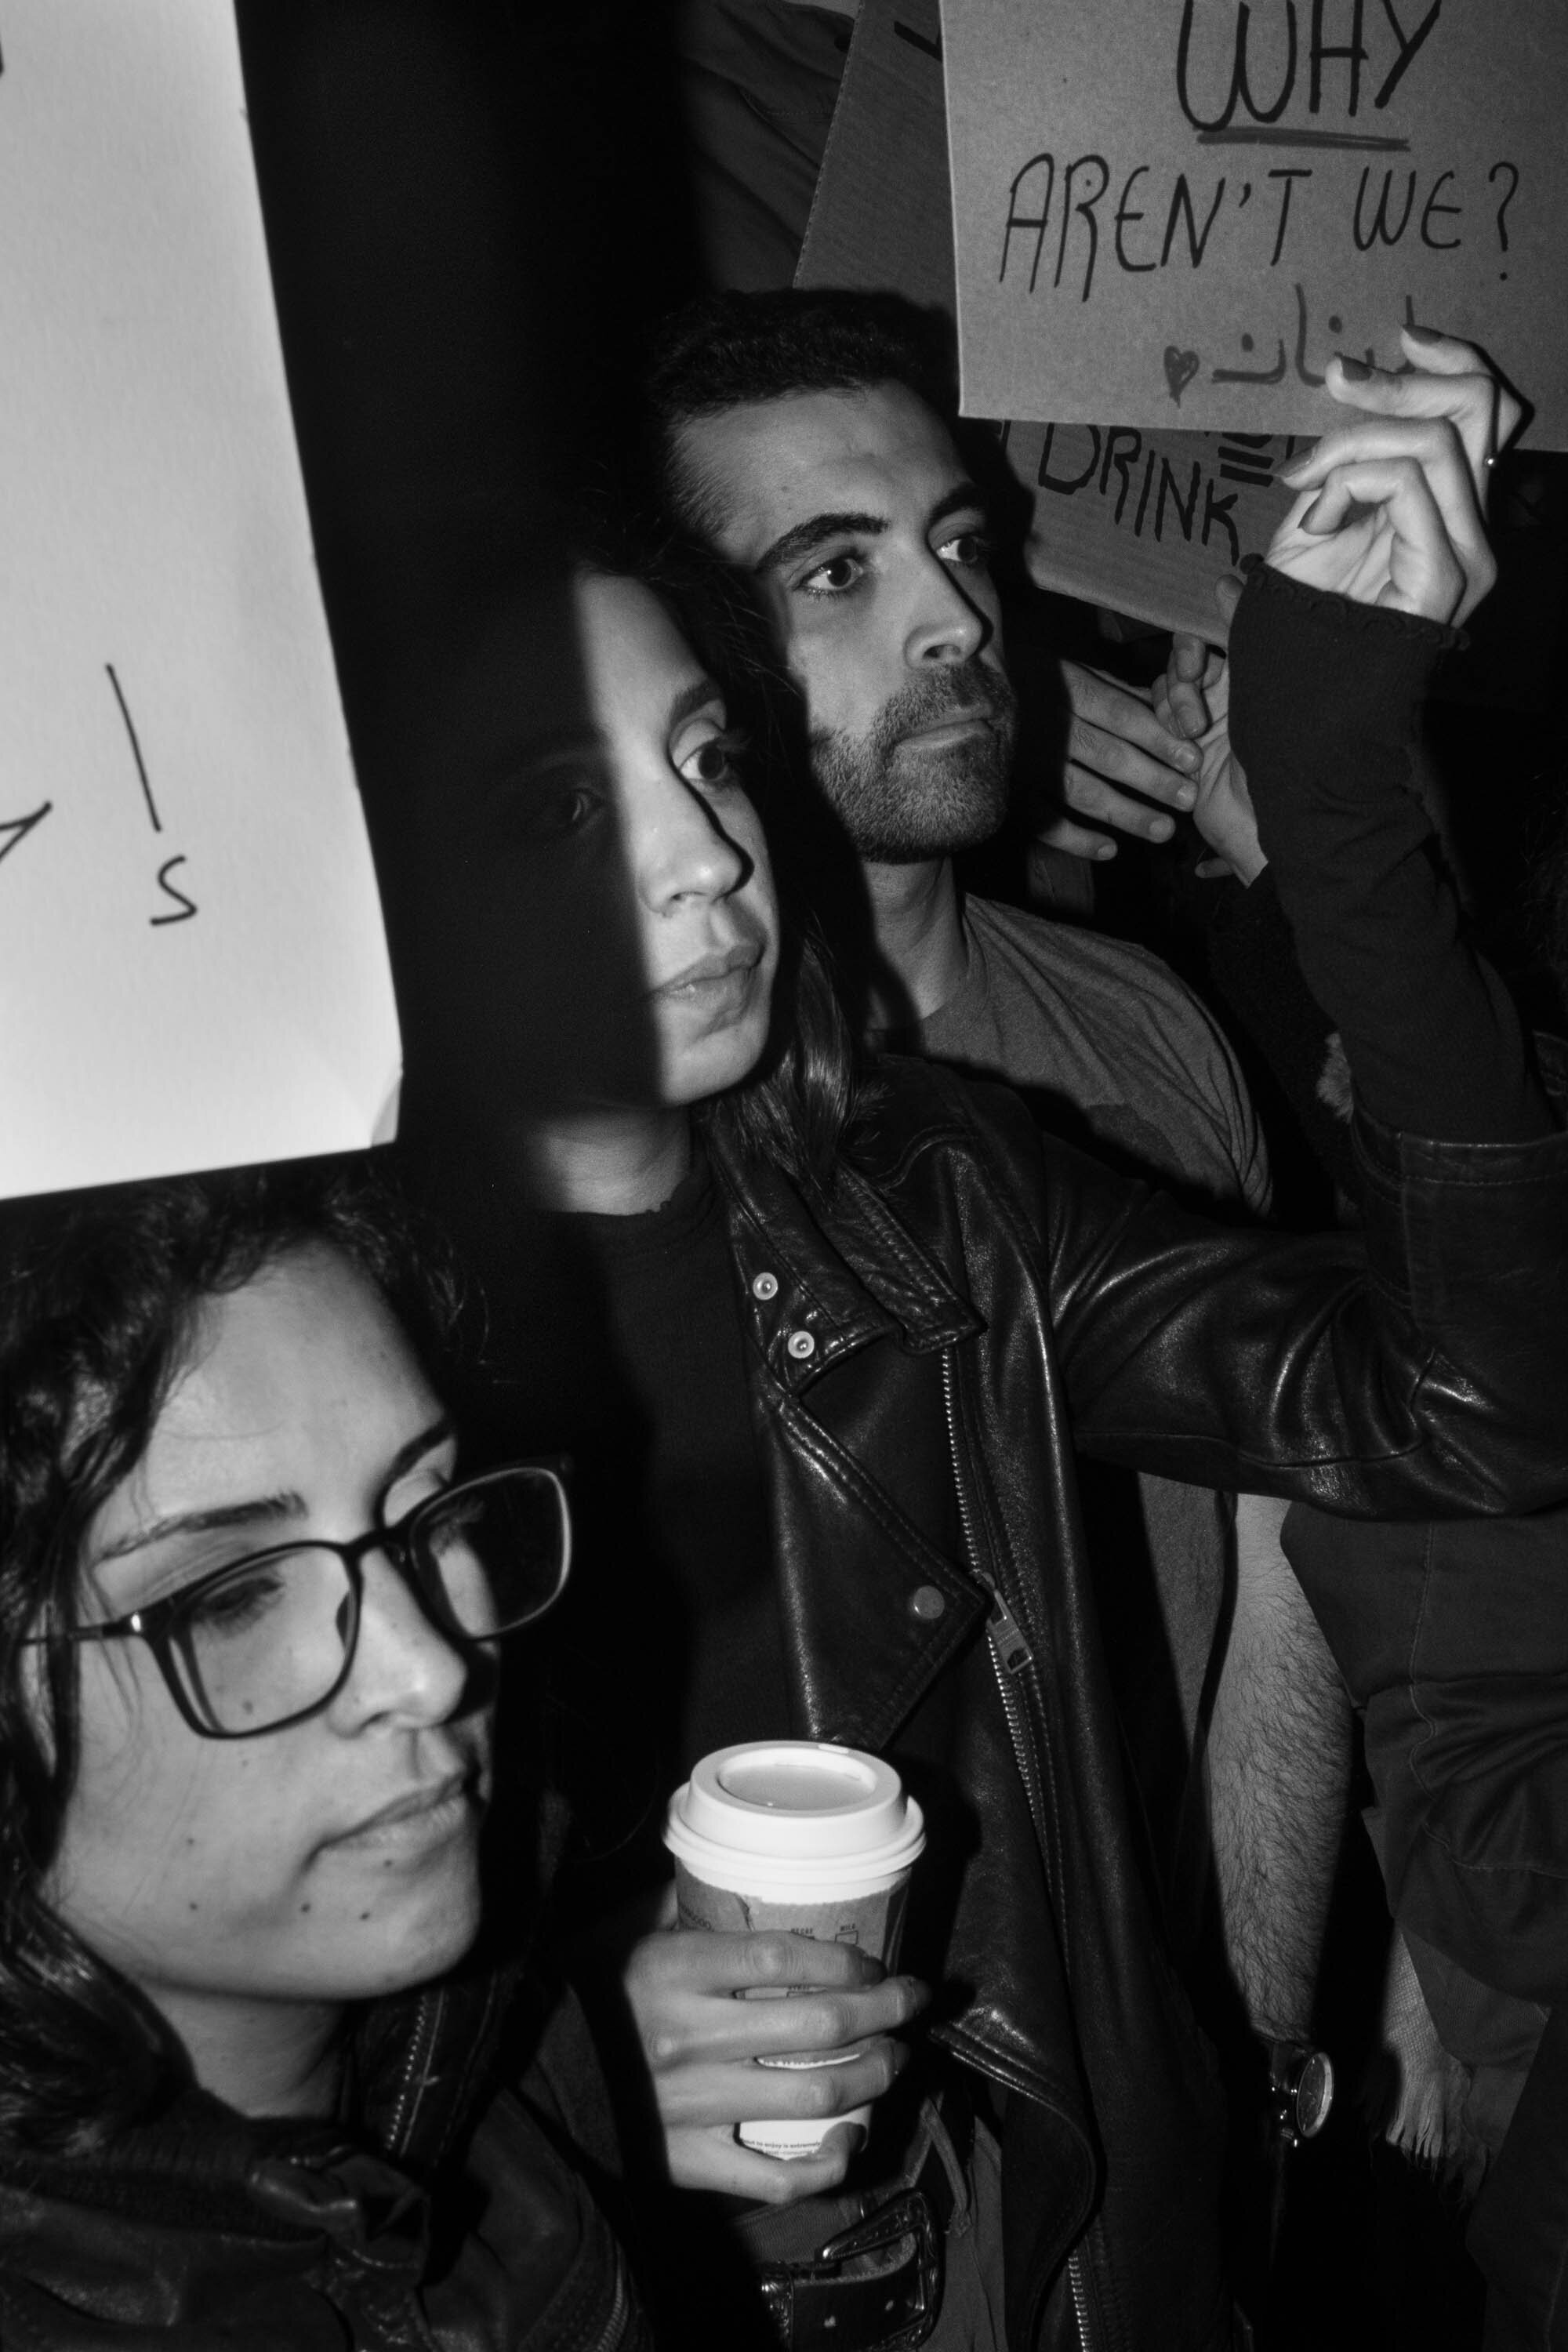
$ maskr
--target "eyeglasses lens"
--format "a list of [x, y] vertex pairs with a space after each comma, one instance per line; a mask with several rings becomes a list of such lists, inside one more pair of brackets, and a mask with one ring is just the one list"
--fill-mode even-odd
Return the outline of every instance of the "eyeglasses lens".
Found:
[[542, 1612], [557, 1597], [566, 1570], [565, 1510], [559, 1486], [548, 1474], [520, 1469], [470, 1481], [420, 1515], [416, 1540], [425, 1570], [437, 1585], [458, 1628], [470, 1638], [485, 1638], [519, 1627]]
[[198, 1715], [217, 1730], [240, 1733], [266, 1728], [308, 1709], [329, 1692], [341, 1673], [355, 1611], [349, 1572], [336, 1552], [306, 1545], [250, 1565], [205, 1592], [184, 1618], [174, 1641], [174, 1654]]
[[[303, 1544], [245, 1564], [205, 1590], [179, 1622], [169, 1643], [176, 1669], [197, 1717], [218, 1733], [254, 1733], [306, 1713], [326, 1699], [341, 1678], [354, 1629], [356, 1602], [350, 1572], [337, 1551]], [[466, 1482], [415, 1515], [405, 1539], [415, 1553], [432, 1613], [449, 1612], [450, 1630], [470, 1639], [486, 1640], [527, 1623], [550, 1605], [563, 1587], [569, 1554], [564, 1499], [556, 1480], [546, 1472], [520, 1468]]]

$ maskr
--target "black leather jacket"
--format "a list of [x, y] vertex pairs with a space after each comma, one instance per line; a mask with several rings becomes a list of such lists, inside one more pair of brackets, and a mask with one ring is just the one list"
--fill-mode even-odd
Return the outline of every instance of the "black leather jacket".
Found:
[[620, 2252], [576, 2170], [557, 2150], [566, 2119], [580, 2133], [594, 2067], [576, 2013], [560, 2012], [517, 2095], [484, 2088], [500, 1988], [485, 1980], [437, 1988], [376, 2011], [358, 2044], [360, 2129], [322, 2123], [248, 2122], [216, 2098], [193, 2088], [154, 2122], [119, 2139], [107, 2156], [29, 2162], [0, 2154], [0, 2345], [39, 2352], [649, 2352]]
[[715, 1155], [752, 1339], [753, 1402], [773, 1525], [792, 1709], [797, 1732], [880, 1750], [945, 1687], [944, 1761], [973, 1832], [954, 1864], [942, 1974], [957, 2006], [937, 2032], [1006, 2095], [1003, 2136], [1009, 2342], [1187, 2352], [1231, 2340], [1216, 2229], [1221, 2115], [1211, 2060], [1163, 1958], [1130, 1821], [1075, 1494], [1072, 1450], [1219, 1487], [1305, 1496], [1341, 1513], [1394, 1517], [1529, 1508], [1568, 1493], [1568, 1303], [1561, 1297], [1568, 1136], [1521, 1146], [1436, 1146], [1364, 1124], [1365, 1235], [1295, 1240], [1216, 1230], [1038, 1133], [1016, 1098], [921, 1064], [889, 1064], [879, 1106], [858, 1129], [831, 1206], [809, 1205], [780, 1173]]

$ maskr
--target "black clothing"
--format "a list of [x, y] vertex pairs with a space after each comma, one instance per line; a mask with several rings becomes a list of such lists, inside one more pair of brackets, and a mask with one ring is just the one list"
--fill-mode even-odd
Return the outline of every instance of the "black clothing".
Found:
[[1461, 938], [1459, 908], [1411, 776], [1419, 715], [1436, 663], [1458, 634], [1427, 620], [1321, 593], [1264, 566], [1254, 573], [1232, 624], [1230, 739], [1253, 791], [1261, 842], [1271, 861], [1265, 878], [1289, 920], [1307, 986], [1342, 1036], [1363, 1106], [1391, 1127], [1457, 1142], [1521, 1141], [1551, 1133], [1555, 1123], [1528, 1068], [1519, 1018], [1503, 983]]
[[[1487, 2352], [1522, 2352], [1568, 2338], [1563, 2259], [1568, 2242], [1568, 2174], [1560, 2157], [1568, 2097], [1568, 1957], [1562, 1905], [1568, 1845], [1563, 1694], [1568, 1629], [1563, 1604], [1568, 1511], [1460, 1522], [1347, 1527], [1298, 1505], [1286, 1518], [1283, 1543], [1363, 1717], [1367, 1762], [1378, 1801], [1374, 1843], [1388, 1896], [1444, 2047], [1466, 2064], [1529, 2076], [1471, 2221], [1468, 2243], [1488, 2281]], [[1352, 656], [1351, 720], [1338, 695], [1309, 707], [1286, 678], [1268, 714], [1270, 776], [1280, 774], [1281, 734], [1295, 738], [1285, 853], [1318, 856], [1314, 877], [1297, 874], [1286, 895], [1300, 914], [1316, 991], [1342, 1010], [1374, 982], [1407, 1001], [1401, 1070], [1379, 1062], [1392, 1101], [1420, 1106], [1430, 1131], [1451, 1138], [1549, 1133], [1552, 1077], [1568, 1076], [1568, 1056], [1556, 1040], [1537, 1040], [1538, 1086], [1512, 1003], [1460, 939], [1458, 908], [1408, 773], [1420, 697], [1441, 638], [1436, 629], [1384, 618], [1376, 635], [1394, 654], [1372, 667], [1357, 609], [1304, 596], [1269, 575], [1250, 615], [1268, 633], [1300, 621], [1308, 646], [1337, 679]], [[1270, 881], [1272, 866], [1216, 926], [1219, 960], [1322, 1157], [1352, 1201], [1358, 1192], [1347, 1120], [1333, 1118], [1320, 1080], [1331, 1023], [1302, 980]], [[1246, 647], [1255, 685], [1267, 667], [1257, 627]]]
[[0, 2153], [0, 2343], [35, 2352], [652, 2352], [621, 2256], [565, 2146], [570, 2134], [603, 2140], [587, 2039], [572, 2011], [562, 2012], [517, 2094], [488, 2086], [482, 2061], [500, 2023], [499, 1986], [454, 1982], [375, 2011], [360, 2041], [359, 2124], [249, 2120], [194, 2087], [156, 2120], [121, 2137], [101, 2157], [35, 2161]]
[[[1016, 1098], [905, 1064], [860, 1131], [831, 1207], [808, 1206], [776, 1171], [721, 1164], [739, 1277], [776, 1276], [773, 1301], [749, 1304], [754, 1407], [765, 1450], [796, 1735], [888, 1749], [925, 1694], [945, 1677], [954, 1690], [947, 1773], [971, 1836], [953, 1874], [942, 1979], [963, 2000], [942, 2039], [1009, 2095], [1002, 2139], [1009, 2218], [1009, 2329], [1016, 2345], [1056, 2341], [1067, 2296], [1088, 2299], [1089, 2341], [1197, 2347], [1226, 2340], [1229, 2314], [1213, 2231], [1220, 2122], [1209, 2059], [1163, 1961], [1131, 1838], [1073, 1494], [1070, 1451], [1379, 1516], [1498, 1507], [1568, 1490], [1561, 1423], [1542, 1395], [1561, 1393], [1568, 1332], [1536, 1320], [1556, 1212], [1529, 1171], [1568, 1168], [1568, 1138], [1480, 1154], [1363, 1130], [1374, 1285], [1363, 1280], [1354, 1243], [1283, 1241], [1216, 1231], [1037, 1133]], [[1401, 1327], [1416, 1271], [1436, 1319]], [[949, 1433], [946, 1461], [929, 1444], [934, 1408]], [[941, 1614], [910, 1606], [922, 1587], [942, 1596]], [[956, 1555], [946, 1534], [956, 1492], [963, 1536]], [[984, 1641], [989, 1587], [1006, 1603]]]
[[[616, 1606], [637, 1621], [638, 1668], [659, 1678], [677, 1703], [660, 1719], [660, 1788], [672, 1788], [701, 1756], [735, 1741], [784, 1735], [788, 1719], [768, 1531], [759, 1462], [746, 1399], [742, 1340], [721, 1206], [705, 1156], [699, 1151], [689, 1175], [660, 1210], [630, 1217], [582, 1213], [572, 1219], [574, 1234], [600, 1279], [611, 1349], [647, 1438], [641, 1488], [643, 1523], [668, 1583], [650, 1608], [637, 1609], [624, 1587], [628, 1577], [647, 1579], [650, 1563], [635, 1556], [623, 1560]], [[609, 1596], [601, 1589], [595, 1604], [602, 1612]]]

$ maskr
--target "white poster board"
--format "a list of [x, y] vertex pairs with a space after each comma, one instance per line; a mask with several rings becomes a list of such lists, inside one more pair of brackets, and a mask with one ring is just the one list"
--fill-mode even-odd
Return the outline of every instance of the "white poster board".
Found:
[[1336, 414], [1321, 379], [1334, 352], [1400, 364], [1397, 325], [1414, 321], [1478, 341], [1537, 407], [1531, 436], [1539, 446], [1568, 447], [1568, 303], [1563, 303], [1560, 236], [1568, 205], [1568, 6], [1561, 0], [942, 0], [964, 404], [973, 414], [1271, 433], [1320, 432]]
[[380, 911], [317, 581], [278, 338], [232, 16], [221, 0], [5, 0], [0, 13], [0, 1195], [366, 1146], [391, 1124], [400, 1050]]

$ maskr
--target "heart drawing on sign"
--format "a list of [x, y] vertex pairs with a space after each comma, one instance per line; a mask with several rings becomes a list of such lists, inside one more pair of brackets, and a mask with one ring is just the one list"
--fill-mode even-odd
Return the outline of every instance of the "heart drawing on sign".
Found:
[[1165, 346], [1163, 356], [1164, 371], [1172, 397], [1179, 405], [1183, 392], [1199, 371], [1201, 356], [1194, 351], [1183, 351], [1173, 345]]

